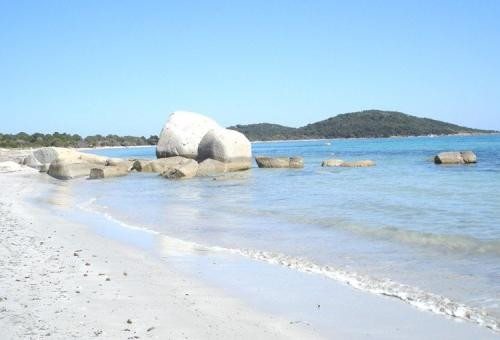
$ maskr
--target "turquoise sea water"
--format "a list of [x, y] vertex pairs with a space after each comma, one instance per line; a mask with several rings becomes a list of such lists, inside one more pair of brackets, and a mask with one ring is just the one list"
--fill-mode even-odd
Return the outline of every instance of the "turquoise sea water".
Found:
[[[287, 266], [295, 270], [312, 272], [345, 282], [362, 289], [399, 298], [420, 308], [473, 320], [493, 328], [497, 327], [500, 319], [500, 135], [462, 136], [279, 142], [253, 143], [253, 155], [297, 155], [305, 157], [305, 169], [259, 169], [255, 167], [248, 171], [230, 174], [222, 177], [174, 181], [164, 179], [155, 174], [135, 173], [126, 177], [105, 180], [78, 182], [77, 186], [78, 200], [96, 211], [128, 224], [206, 246], [227, 248], [249, 257]], [[473, 150], [480, 160], [476, 165], [439, 166], [430, 161], [436, 153], [449, 150]], [[93, 152], [114, 157], [155, 158], [154, 148], [103, 149]], [[321, 168], [321, 161], [330, 158], [349, 160], [372, 159], [378, 164], [371, 168]]]

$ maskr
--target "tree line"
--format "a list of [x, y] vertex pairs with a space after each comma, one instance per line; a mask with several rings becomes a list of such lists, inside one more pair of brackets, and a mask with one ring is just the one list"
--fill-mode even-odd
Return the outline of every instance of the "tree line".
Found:
[[14, 134], [0, 134], [0, 147], [7, 148], [18, 148], [41, 147], [51, 146], [62, 147], [72, 147], [79, 148], [86, 147], [127, 146], [156, 145], [158, 141], [158, 136], [152, 135], [148, 138], [144, 137], [109, 135], [104, 136], [99, 134], [83, 138], [77, 134], [71, 134], [55, 132], [51, 134], [35, 133], [30, 135], [24, 132]]

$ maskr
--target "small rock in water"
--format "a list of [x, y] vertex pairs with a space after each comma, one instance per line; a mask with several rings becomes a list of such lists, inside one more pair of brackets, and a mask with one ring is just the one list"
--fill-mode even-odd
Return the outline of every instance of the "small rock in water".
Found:
[[345, 162], [341, 163], [340, 166], [343, 167], [369, 167], [374, 166], [376, 165], [374, 161], [370, 160], [361, 160], [363, 161]]
[[344, 161], [340, 159], [330, 159], [322, 162], [321, 166], [324, 167], [336, 167], [341, 165]]
[[272, 157], [258, 156], [254, 158], [259, 168], [303, 168], [304, 166], [303, 157]]
[[475, 154], [471, 151], [455, 151], [451, 152], [442, 152], [434, 157], [434, 162], [437, 164], [469, 164], [477, 162], [477, 158]]
[[149, 332], [155, 329], [155, 327], [151, 326], [153, 327], [149, 327], [147, 330], [147, 332]]

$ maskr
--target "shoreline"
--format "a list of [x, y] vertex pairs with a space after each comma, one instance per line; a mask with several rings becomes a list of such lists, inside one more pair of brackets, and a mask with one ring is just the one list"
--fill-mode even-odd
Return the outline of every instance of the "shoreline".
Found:
[[[155, 255], [138, 247], [125, 243], [114, 235], [102, 235], [97, 232], [102, 223], [80, 224], [69, 220], [61, 213], [52, 214], [41, 207], [23, 201], [44, 189], [62, 191], [61, 197], [43, 197], [52, 201], [57, 209], [66, 209], [71, 214], [73, 209], [67, 192], [69, 185], [39, 175], [16, 173], [0, 174], [0, 185], [7, 188], [0, 197], [0, 207], [2, 211], [2, 233], [14, 238], [27, 237], [31, 242], [19, 242], [30, 251], [17, 265], [34, 271], [34, 257], [54, 259], [52, 267], [47, 269], [45, 263], [37, 263], [38, 277], [30, 273], [17, 279], [1, 277], [0, 287], [18, 287], [18, 293], [9, 292], [10, 300], [6, 300], [11, 306], [13, 294], [21, 305], [31, 306], [30, 298], [48, 307], [55, 302], [66, 306], [61, 313], [46, 307], [38, 309], [36, 318], [50, 321], [39, 331], [51, 333], [51, 337], [82, 336], [97, 336], [101, 334], [114, 339], [129, 335], [125, 329], [147, 338], [187, 335], [196, 338], [251, 338], [258, 334], [260, 338], [315, 338], [319, 337], [362, 338], [369, 333], [375, 338], [422, 337], [441, 335], [445, 338], [487, 338], [496, 334], [471, 323], [461, 322], [431, 313], [418, 310], [397, 300], [356, 290], [336, 281], [274, 265], [236, 256], [222, 257], [216, 255], [175, 253], [175, 243]], [[10, 339], [14, 334], [27, 335], [4, 321], [0, 321], [2, 338]], [[183, 315], [179, 321], [180, 326], [174, 326], [168, 319], [174, 311]], [[47, 330], [52, 323], [71, 328], [73, 333], [62, 333], [62, 329]], [[49, 287], [51, 295], [39, 289], [35, 295], [28, 287]], [[116, 225], [118, 235], [127, 234], [124, 226]], [[207, 329], [199, 324], [200, 317], [212, 326]], [[10, 322], [19, 316], [19, 311], [6, 318]], [[273, 287], [273, 281], [283, 282], [281, 287]], [[326, 294], [310, 295], [316, 291], [326, 290]], [[261, 284], [270, 296], [262, 296]], [[2, 254], [9, 262], [13, 261], [8, 254]], [[286, 295], [293, 296], [298, 302], [291, 301]], [[384, 310], [374, 315], [371, 310]], [[291, 282], [295, 282], [292, 288], [286, 286]], [[268, 280], [254, 280], [269, 276]], [[232, 316], [237, 314], [241, 317], [235, 320]], [[126, 323], [128, 319], [133, 320], [131, 325]], [[235, 280], [244, 276], [245, 281]], [[316, 308], [316, 301], [323, 307]], [[153, 237], [159, 241], [168, 239]], [[49, 284], [55, 281], [63, 285]], [[269, 307], [269, 299], [275, 299]], [[100, 306], [98, 310], [93, 309], [96, 304]], [[371, 321], [360, 324], [359, 320]], [[145, 232], [138, 230], [136, 236]], [[132, 276], [136, 283], [130, 283]], [[86, 302], [90, 308], [84, 308]]]
[[53, 214], [24, 200], [54, 184], [52, 180], [42, 179], [34, 174], [19, 173], [0, 174], [0, 185], [6, 188], [0, 196], [1, 246], [1, 263], [4, 275], [0, 275], [0, 286], [2, 293], [0, 301], [0, 339], [45, 338], [56, 339], [101, 337], [114, 339], [131, 338], [150, 338], [159, 339], [170, 338], [219, 339], [250, 338], [254, 336], [265, 339], [319, 338], [313, 331], [302, 325], [292, 324], [286, 320], [259, 312], [216, 289], [208, 286], [163, 264], [157, 257], [117, 241], [99, 235], [87, 226], [70, 221], [59, 214]]

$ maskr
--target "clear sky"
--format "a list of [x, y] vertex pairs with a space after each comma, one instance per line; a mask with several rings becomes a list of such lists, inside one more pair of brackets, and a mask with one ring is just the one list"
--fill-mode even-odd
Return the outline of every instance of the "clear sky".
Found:
[[500, 129], [500, 1], [306, 1], [256, 1], [126, 1], [120, 0], [46, 1], [0, 0], [0, 132], [66, 132], [83, 134], [110, 133], [140, 135], [158, 134], [169, 113], [176, 110], [196, 111], [211, 116], [225, 126], [240, 123], [270, 122], [293, 126], [299, 126], [341, 113], [373, 108], [395, 110], [473, 127]]

